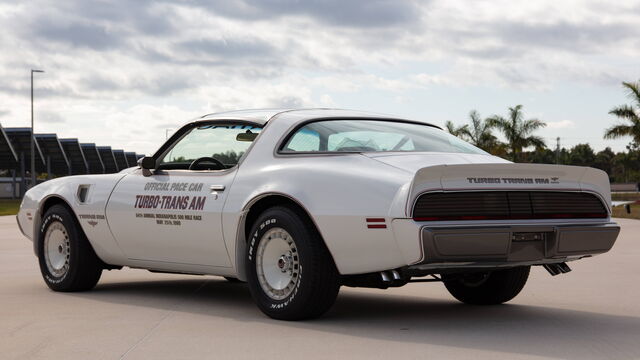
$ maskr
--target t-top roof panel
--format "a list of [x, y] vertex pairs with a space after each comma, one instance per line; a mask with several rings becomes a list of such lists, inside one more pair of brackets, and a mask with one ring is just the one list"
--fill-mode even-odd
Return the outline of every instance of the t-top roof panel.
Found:
[[45, 159], [45, 163], [49, 162], [51, 173], [57, 175], [68, 175], [70, 172], [70, 164], [62, 146], [58, 139], [56, 134], [35, 134], [35, 137], [43, 153]]
[[19, 162], [19, 158], [12, 145], [2, 126], [0, 124], [0, 169], [17, 169]]
[[72, 175], [86, 174], [90, 171], [88, 169], [89, 167], [82, 149], [79, 142], [77, 138], [65, 138], [59, 140], [65, 152], [70, 163]]
[[112, 150], [119, 170], [121, 170], [125, 169], [129, 167], [126, 158], [124, 150]]
[[80, 145], [86, 160], [89, 167], [89, 174], [105, 174], [105, 167], [99, 154], [96, 145], [93, 143], [81, 143]]
[[105, 168], [105, 173], [115, 173], [119, 171], [119, 169], [112, 150], [110, 146], [96, 146], [97, 149]]
[[[31, 128], [5, 128], [4, 130], [16, 153], [20, 162], [20, 156], [24, 156], [25, 166], [26, 171], [30, 168], [31, 150], [31, 141], [32, 135]], [[35, 149], [36, 169], [42, 170], [45, 166], [44, 157], [37, 140], [34, 144]]]

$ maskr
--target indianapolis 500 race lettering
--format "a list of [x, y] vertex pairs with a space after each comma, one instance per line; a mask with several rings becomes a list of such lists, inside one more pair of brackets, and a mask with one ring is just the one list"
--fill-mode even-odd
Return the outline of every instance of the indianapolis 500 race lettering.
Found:
[[[200, 211], [204, 210], [206, 200], [206, 196], [180, 195], [149, 195], [139, 194], [135, 196], [134, 208], [139, 209], [181, 210], [187, 210]], [[172, 183], [166, 182], [147, 182], [144, 187], [144, 191], [160, 191], [183, 192], [200, 192], [203, 188], [204, 183], [196, 183], [176, 182]], [[136, 213], [136, 218], [155, 219], [157, 224], [162, 225], [182, 225], [182, 221], [187, 220], [193, 220], [200, 221], [202, 218], [198, 215], [192, 215], [181, 213], [177, 214], [157, 213]]]
[[[203, 210], [206, 200], [206, 196], [170, 195], [135, 195], [135, 199], [134, 208], [149, 209], [182, 210]], [[170, 182], [147, 182], [144, 187], [144, 191], [171, 191], [200, 192], [203, 188], [204, 183]]]

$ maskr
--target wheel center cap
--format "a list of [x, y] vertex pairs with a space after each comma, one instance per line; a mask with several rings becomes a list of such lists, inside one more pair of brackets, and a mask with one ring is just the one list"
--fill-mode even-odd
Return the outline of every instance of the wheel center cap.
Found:
[[277, 265], [278, 267], [283, 273], [289, 270], [291, 262], [291, 260], [290, 256], [289, 256], [285, 254], [281, 255], [277, 262]]

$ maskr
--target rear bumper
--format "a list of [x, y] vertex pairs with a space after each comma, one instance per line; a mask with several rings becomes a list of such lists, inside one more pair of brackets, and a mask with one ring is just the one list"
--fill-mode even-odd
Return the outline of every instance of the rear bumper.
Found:
[[615, 223], [609, 222], [597, 224], [527, 224], [505, 225], [443, 226], [422, 226], [420, 231], [423, 254], [422, 259], [410, 267], [423, 270], [445, 268], [501, 267], [508, 266], [531, 265], [569, 261], [606, 252], [612, 248], [621, 228]]

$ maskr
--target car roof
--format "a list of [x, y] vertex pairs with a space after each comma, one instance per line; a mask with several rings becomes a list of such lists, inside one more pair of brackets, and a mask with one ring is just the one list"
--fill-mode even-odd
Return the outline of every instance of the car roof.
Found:
[[274, 116], [280, 113], [293, 110], [294, 109], [278, 108], [271, 109], [252, 109], [228, 111], [208, 114], [201, 117], [195, 120], [196, 121], [223, 120], [245, 120], [254, 122], [263, 125]]
[[[275, 108], [271, 109], [254, 109], [230, 111], [208, 114], [198, 118], [193, 121], [194, 122], [217, 120], [237, 120], [250, 121], [264, 126], [268, 121], [272, 121], [277, 118], [280, 121], [284, 121], [294, 123], [313, 119], [328, 118], [365, 118], [395, 120], [406, 120], [394, 116], [371, 112], [331, 108], [306, 108], [302, 109], [284, 108]], [[418, 122], [437, 127], [436, 125], [422, 121]]]

